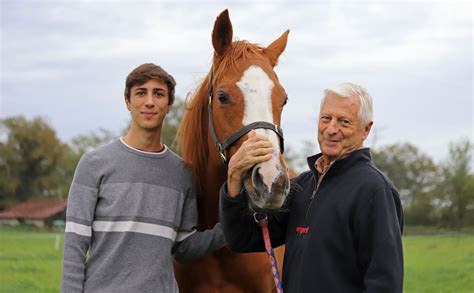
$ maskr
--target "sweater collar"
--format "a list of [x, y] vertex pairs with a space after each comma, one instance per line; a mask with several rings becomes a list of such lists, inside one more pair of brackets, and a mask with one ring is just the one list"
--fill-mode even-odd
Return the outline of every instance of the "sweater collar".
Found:
[[[370, 148], [362, 148], [352, 152], [346, 156], [342, 158], [337, 160], [333, 163], [328, 171], [330, 173], [342, 173], [356, 165], [362, 163], [366, 163], [371, 161]], [[307, 158], [307, 162], [309, 167], [313, 174], [317, 175], [318, 173], [315, 167], [315, 163], [317, 159], [318, 159], [322, 156], [322, 152], [318, 154], [314, 155]]]

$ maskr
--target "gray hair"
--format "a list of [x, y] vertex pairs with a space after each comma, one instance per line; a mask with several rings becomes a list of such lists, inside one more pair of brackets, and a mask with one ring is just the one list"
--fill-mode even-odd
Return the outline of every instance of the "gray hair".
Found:
[[354, 97], [358, 97], [360, 101], [360, 107], [358, 117], [362, 127], [367, 126], [373, 119], [373, 105], [372, 98], [364, 87], [354, 84], [347, 82], [338, 85], [334, 87], [324, 90], [325, 95], [321, 101], [321, 109], [326, 97], [330, 93], [336, 94], [338, 96], [346, 98]]

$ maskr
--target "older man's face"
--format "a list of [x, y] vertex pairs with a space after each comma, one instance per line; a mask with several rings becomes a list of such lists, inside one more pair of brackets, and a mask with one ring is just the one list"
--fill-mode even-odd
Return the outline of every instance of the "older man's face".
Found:
[[360, 102], [357, 97], [351, 98], [343, 98], [329, 92], [321, 108], [319, 117], [318, 132], [318, 140], [322, 154], [332, 161], [342, 157], [346, 154], [363, 146], [363, 142], [369, 134], [372, 125], [371, 121], [367, 126], [363, 127], [360, 123], [358, 116], [360, 106]]

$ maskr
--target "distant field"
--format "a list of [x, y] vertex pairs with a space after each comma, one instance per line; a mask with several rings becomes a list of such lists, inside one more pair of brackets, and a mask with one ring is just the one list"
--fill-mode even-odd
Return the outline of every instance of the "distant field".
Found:
[[405, 236], [403, 242], [404, 246], [405, 268], [405, 292], [424, 292], [428, 293], [445, 292], [461, 293], [462, 292], [474, 292], [474, 236], [433, 236]]
[[[0, 292], [59, 292], [60, 288], [61, 268], [61, 263], [63, 251], [63, 234], [61, 233], [4, 231], [0, 230]], [[58, 235], [60, 242], [56, 243]]]
[[[474, 292], [474, 235], [438, 235], [404, 236], [405, 270], [405, 292], [410, 293], [427, 292], [425, 293], [448, 292], [458, 293], [465, 292]], [[63, 234], [45, 232], [4, 229], [0, 228], [0, 292], [59, 292], [60, 288], [61, 264], [63, 249]]]

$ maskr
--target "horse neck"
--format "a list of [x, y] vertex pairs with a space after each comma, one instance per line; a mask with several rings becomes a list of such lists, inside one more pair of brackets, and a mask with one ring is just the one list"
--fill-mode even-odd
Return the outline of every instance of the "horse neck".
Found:
[[196, 179], [201, 183], [201, 189], [197, 198], [199, 220], [198, 221], [198, 229], [208, 229], [213, 227], [218, 221], [219, 193], [220, 189], [226, 180], [227, 178], [227, 168], [220, 160], [214, 147], [214, 144], [209, 136], [208, 138], [209, 142], [209, 155], [206, 164], [206, 171]]

